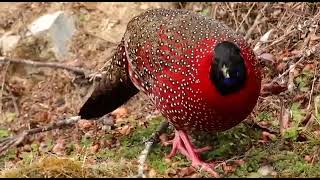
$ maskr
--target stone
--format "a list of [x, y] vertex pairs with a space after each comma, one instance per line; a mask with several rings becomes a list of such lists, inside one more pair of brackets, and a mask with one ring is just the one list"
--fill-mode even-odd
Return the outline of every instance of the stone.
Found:
[[68, 54], [68, 46], [72, 37], [76, 30], [72, 16], [69, 16], [66, 12], [62, 11], [58, 11], [53, 13], [44, 15], [40, 17], [31, 23], [28, 27], [30, 33], [26, 36], [33, 36], [37, 38], [41, 38], [45, 40], [49, 43], [56, 58], [56, 59], [60, 61], [65, 60]]
[[21, 38], [19, 35], [12, 35], [9, 33], [7, 33], [3, 35], [0, 39], [0, 47], [3, 54], [4, 55], [9, 55], [7, 54], [11, 52], [11, 51], [15, 49], [19, 42]]

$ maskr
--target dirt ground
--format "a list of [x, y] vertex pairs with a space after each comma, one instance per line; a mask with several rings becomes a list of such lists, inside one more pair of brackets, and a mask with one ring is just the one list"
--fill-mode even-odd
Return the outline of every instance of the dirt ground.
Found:
[[[97, 71], [106, 61], [126, 30], [126, 26], [130, 19], [150, 8], [182, 8], [201, 13], [223, 22], [248, 37], [248, 41], [255, 50], [260, 59], [263, 72], [263, 85], [275, 81], [287, 87], [287, 91], [275, 95], [261, 96], [255, 109], [248, 119], [257, 122], [262, 126], [276, 132], [272, 133], [243, 124], [229, 130], [211, 136], [205, 135], [195, 136], [198, 145], [213, 145], [213, 150], [203, 155], [203, 157], [216, 162], [216, 170], [225, 177], [320, 177], [319, 153], [320, 137], [320, 107], [319, 44], [320, 40], [318, 16], [320, 16], [319, 3], [208, 3], [158, 3], [135, 2], [127, 3], [105, 2], [98, 3], [90, 2], [86, 3], [0, 3], [0, 37], [7, 32], [22, 35], [32, 21], [44, 14], [61, 10], [69, 12], [75, 18], [77, 31], [72, 40], [68, 57], [62, 64]], [[139, 153], [144, 149], [143, 140], [149, 137], [163, 118], [144, 95], [140, 93], [123, 106], [112, 113], [111, 120], [116, 123], [111, 127], [106, 121], [80, 121], [75, 125], [29, 136], [16, 147], [10, 148], [0, 155], [0, 177], [131, 177], [137, 174]], [[77, 82], [74, 74], [65, 70], [51, 68], [35, 67], [18, 64], [0, 64], [0, 149], [1, 147], [1, 138], [9, 137], [29, 129], [40, 127], [56, 121], [76, 115], [83, 99], [90, 85]], [[151, 152], [145, 167], [146, 177], [209, 177], [209, 175], [189, 167], [190, 162], [180, 155], [170, 161], [165, 158], [171, 147], [158, 143]], [[4, 55], [0, 50], [0, 56], [38, 60], [39, 46], [26, 46]], [[161, 137], [164, 139], [172, 137], [172, 130]]]

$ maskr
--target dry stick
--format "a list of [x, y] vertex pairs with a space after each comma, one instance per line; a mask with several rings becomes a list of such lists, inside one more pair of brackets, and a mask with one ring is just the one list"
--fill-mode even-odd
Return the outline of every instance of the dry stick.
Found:
[[[298, 29], [293, 26], [293, 29], [288, 32], [279, 38], [278, 38], [270, 44], [265, 47], [265, 49], [266, 49], [280, 42], [286, 38], [286, 36], [287, 36], [293, 33], [298, 31]], [[320, 11], [309, 21], [311, 22], [318, 18], [319, 15], [320, 17]], [[300, 28], [302, 29], [309, 25], [309, 23], [307, 23]]]
[[318, 63], [316, 63], [316, 68], [315, 66], [313, 81], [311, 91], [309, 96], [309, 100], [307, 108], [307, 110], [309, 110], [311, 106], [312, 95], [314, 91], [314, 88], [315, 82], [317, 78], [316, 77], [317, 71]]
[[3, 111], [2, 107], [3, 108], [2, 104], [2, 100], [4, 89], [6, 76], [8, 69], [10, 65], [10, 63], [7, 63], [3, 76], [3, 79], [1, 87], [0, 98], [0, 114], [2, 114], [2, 109]]
[[253, 4], [246, 15], [241, 22], [236, 30], [237, 33], [239, 29], [239, 27], [240, 29], [243, 23], [248, 17], [250, 14], [256, 3], [254, 2]]
[[239, 28], [237, 19], [235, 13], [235, 9], [234, 11], [233, 7], [229, 7], [229, 5], [226, 1], [226, 5], [228, 9], [232, 12], [233, 19], [235, 23], [236, 27], [237, 30]]
[[152, 135], [145, 143], [145, 148], [141, 153], [139, 157], [139, 162], [138, 175], [135, 177], [145, 177], [144, 172], [144, 166], [145, 162], [153, 144], [158, 141], [161, 134], [167, 129], [169, 125], [168, 121], [165, 120], [161, 122], [158, 128]]
[[19, 108], [17, 103], [17, 99], [13, 94], [11, 90], [7, 87], [8, 88], [6, 88], [9, 93], [11, 100], [12, 98], [12, 103], [13, 103], [16, 114], [18, 117], [20, 115]]
[[295, 68], [295, 66], [305, 59], [305, 58], [304, 54], [297, 62], [290, 66], [290, 68], [288, 69], [272, 81], [272, 83], [276, 82], [277, 81], [283, 77], [284, 75], [288, 74], [291, 70]]
[[42, 132], [48, 131], [59, 128], [68, 126], [76, 123], [81, 119], [80, 116], [74, 116], [66, 119], [51, 123], [49, 125], [42, 127], [35, 128], [28, 130], [26, 130], [19, 134], [14, 136], [2, 139], [0, 139], [0, 154], [2, 153], [9, 148], [18, 145], [25, 140], [27, 136], [36, 134]]
[[267, 131], [267, 132], [275, 134], [276, 133], [277, 133], [276, 131], [263, 126], [257, 122], [253, 121], [244, 121], [243, 123], [254, 128], [264, 130], [262, 131]]
[[280, 108], [281, 106], [279, 119], [280, 127], [280, 131], [281, 137], [283, 137], [284, 127], [283, 126], [283, 122], [284, 108], [284, 103], [282, 98], [280, 98], [280, 105], [281, 103]]
[[75, 67], [68, 66], [60, 63], [44, 62], [38, 62], [30, 60], [22, 59], [15, 59], [4, 57], [0, 57], [0, 64], [11, 62], [9, 63], [23, 64], [38, 67], [45, 67], [61, 69], [67, 70], [73, 72], [77, 74], [80, 74], [86, 76], [86, 77], [89, 76], [90, 73], [91, 75], [90, 71], [83, 69]]
[[250, 27], [245, 36], [245, 38], [247, 41], [249, 37], [253, 31], [260, 22], [262, 15], [263, 11], [269, 6], [269, 3], [266, 3], [264, 7], [261, 9], [261, 13], [258, 14], [252, 26]]

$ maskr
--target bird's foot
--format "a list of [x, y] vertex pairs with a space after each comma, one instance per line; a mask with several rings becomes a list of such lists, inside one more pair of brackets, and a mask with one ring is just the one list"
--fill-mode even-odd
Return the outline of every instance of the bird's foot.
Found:
[[170, 159], [176, 155], [177, 151], [184, 155], [190, 160], [192, 161], [192, 166], [197, 168], [198, 167], [201, 169], [206, 171], [215, 177], [219, 177], [218, 173], [213, 170], [213, 164], [203, 162], [199, 157], [199, 153], [207, 151], [211, 149], [212, 148], [207, 146], [202, 148], [196, 149], [185, 132], [181, 130], [176, 130], [175, 132], [175, 136], [172, 142], [173, 147], [171, 153], [166, 157]]

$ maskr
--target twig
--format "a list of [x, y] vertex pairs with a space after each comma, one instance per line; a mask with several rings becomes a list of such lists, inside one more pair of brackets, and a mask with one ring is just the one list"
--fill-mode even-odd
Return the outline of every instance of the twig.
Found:
[[7, 87], [6, 88], [9, 93], [11, 99], [14, 106], [15, 111], [17, 116], [19, 116], [20, 115], [19, 108], [17, 103], [17, 99], [13, 94], [11, 90]]
[[144, 172], [144, 166], [145, 162], [153, 144], [158, 141], [161, 134], [167, 129], [169, 125], [168, 121], [164, 120], [165, 121], [162, 121], [158, 128], [152, 135], [145, 143], [145, 148], [141, 153], [139, 157], [139, 163], [138, 174], [136, 177], [140, 178], [144, 178], [145, 177]]
[[309, 110], [311, 106], [312, 95], [314, 91], [314, 88], [315, 82], [317, 78], [316, 79], [317, 71], [318, 63], [316, 63], [316, 68], [315, 66], [313, 81], [311, 91], [309, 96], [309, 100], [307, 108]]
[[276, 131], [263, 126], [257, 122], [256, 122], [252, 120], [253, 121], [244, 121], [243, 123], [248, 125], [254, 128], [264, 130], [262, 131], [266, 131], [273, 134], [277, 133]]
[[284, 103], [282, 98], [280, 98], [280, 108], [281, 106], [280, 112], [279, 121], [280, 127], [280, 131], [282, 137], [283, 135], [284, 130], [283, 123], [283, 119], [284, 107]]
[[293, 69], [295, 68], [295, 66], [305, 59], [305, 58], [304, 54], [297, 62], [290, 66], [290, 68], [288, 69], [272, 81], [272, 83], [277, 81], [287, 74], [288, 73]]
[[81, 119], [80, 116], [74, 116], [63, 120], [51, 123], [49, 125], [42, 127], [35, 128], [28, 130], [24, 131], [21, 133], [17, 135], [10, 137], [2, 139], [0, 139], [0, 154], [2, 153], [9, 148], [15, 146], [19, 145], [22, 142], [30, 135], [32, 135], [43, 132], [68, 126], [74, 124], [80, 120]]
[[287, 88], [290, 94], [291, 93], [294, 91], [295, 86], [294, 81], [294, 77], [295, 65], [293, 64], [294, 65], [290, 65], [289, 68], [290, 69], [289, 74], [287, 86]]
[[81, 75], [85, 75], [83, 76], [87, 77], [91, 74], [90, 71], [80, 68], [68, 66], [60, 63], [46, 62], [38, 62], [30, 60], [22, 59], [14, 59], [6, 57], [0, 57], [0, 64], [11, 62], [9, 63], [23, 64], [38, 67], [45, 67], [61, 69], [67, 70], [75, 73]]
[[253, 31], [260, 22], [262, 15], [263, 11], [269, 6], [269, 2], [268, 4], [267, 2], [261, 10], [261, 14], [260, 12], [255, 19], [255, 20], [252, 26], [250, 27], [245, 36], [245, 38], [247, 41], [249, 37]]
[[226, 2], [226, 6], [230, 11], [233, 17], [233, 19], [235, 23], [236, 29], [238, 29], [239, 28], [237, 19], [235, 14], [235, 10], [234, 10], [232, 5], [235, 5], [233, 4], [230, 5], [232, 7], [229, 7], [229, 4]]
[[236, 30], [237, 33], [238, 31], [241, 27], [243, 23], [248, 17], [250, 14], [256, 3], [254, 2], [253, 4], [246, 15], [243, 19], [240, 24]]
[[3, 71], [4, 75], [3, 73], [3, 79], [1, 87], [0, 98], [0, 114], [2, 114], [2, 109], [3, 111], [2, 107], [3, 109], [2, 100], [4, 90], [5, 82], [7, 72], [10, 65], [9, 61], [6, 66], [4, 73]]

